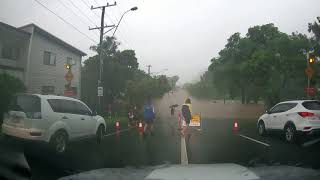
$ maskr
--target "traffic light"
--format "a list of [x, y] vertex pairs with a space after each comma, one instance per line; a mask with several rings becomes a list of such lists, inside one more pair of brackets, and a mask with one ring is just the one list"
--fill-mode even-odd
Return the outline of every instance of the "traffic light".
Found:
[[70, 70], [71, 69], [71, 65], [67, 63], [64, 65], [67, 70]]
[[314, 64], [316, 61], [316, 56], [312, 53], [313, 54], [309, 54], [308, 61], [309, 64]]

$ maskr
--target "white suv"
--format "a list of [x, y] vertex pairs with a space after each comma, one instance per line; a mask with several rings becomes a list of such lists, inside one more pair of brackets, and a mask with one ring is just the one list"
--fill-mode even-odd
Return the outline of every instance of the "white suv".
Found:
[[60, 96], [31, 94], [17, 94], [12, 100], [9, 107], [9, 111], [4, 116], [4, 120], [2, 126], [2, 132], [6, 135], [12, 136], [24, 139], [47, 142], [53, 147], [56, 152], [61, 153], [65, 151], [69, 141], [95, 136], [99, 144], [106, 130], [106, 121], [100, 116], [94, 114], [82, 101], [72, 98]]
[[279, 103], [273, 107], [260, 117], [257, 124], [259, 134], [263, 135], [267, 132], [276, 131], [280, 131], [284, 132], [285, 140], [290, 143], [295, 141], [298, 135], [311, 135], [316, 134], [320, 132], [320, 101], [310, 100], [298, 100], [296, 101], [288, 101]]

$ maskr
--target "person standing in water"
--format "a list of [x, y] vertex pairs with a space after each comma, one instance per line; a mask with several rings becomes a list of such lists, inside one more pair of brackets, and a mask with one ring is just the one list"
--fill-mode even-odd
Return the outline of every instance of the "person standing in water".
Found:
[[184, 121], [186, 122], [186, 126], [183, 127], [181, 133], [184, 136], [186, 132], [188, 129], [190, 122], [192, 118], [192, 107], [190, 98], [187, 98], [185, 101], [185, 102], [182, 106], [181, 110]]
[[148, 129], [149, 129], [149, 130], [152, 136], [153, 134], [153, 128], [154, 128], [153, 126], [155, 117], [155, 113], [154, 106], [152, 104], [151, 99], [148, 99], [147, 103], [144, 106], [144, 122], [145, 120], [144, 134], [146, 133]]

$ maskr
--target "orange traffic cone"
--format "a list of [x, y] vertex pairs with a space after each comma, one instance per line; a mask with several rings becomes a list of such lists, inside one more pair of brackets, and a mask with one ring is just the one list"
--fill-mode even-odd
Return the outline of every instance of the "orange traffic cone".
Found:
[[143, 133], [144, 131], [144, 126], [142, 122], [139, 122], [138, 128], [139, 130], [139, 132]]
[[120, 125], [119, 121], [116, 121], [115, 126], [116, 130], [120, 130]]
[[239, 131], [239, 125], [237, 119], [234, 123], [233, 128], [233, 132], [236, 133]]

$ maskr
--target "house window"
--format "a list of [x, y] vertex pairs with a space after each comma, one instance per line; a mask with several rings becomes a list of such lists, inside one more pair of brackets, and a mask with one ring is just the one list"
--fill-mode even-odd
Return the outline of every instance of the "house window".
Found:
[[55, 87], [53, 86], [42, 86], [42, 94], [54, 94]]
[[8, 46], [4, 46], [2, 49], [2, 55], [1, 53], [2, 58], [4, 58], [14, 60], [18, 60], [20, 55], [20, 49], [16, 47]]
[[56, 55], [54, 53], [46, 51], [44, 51], [44, 58], [43, 60], [45, 65], [50, 65], [55, 66], [56, 64]]
[[76, 61], [70, 57], [67, 57], [67, 64], [74, 65], [76, 65]]

